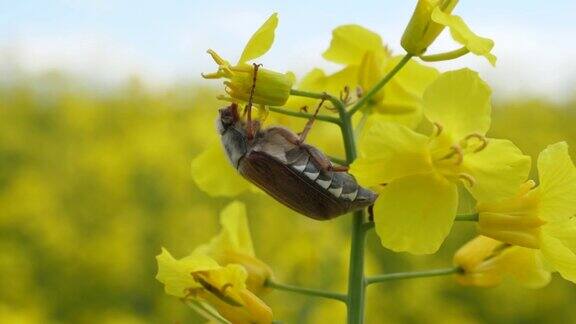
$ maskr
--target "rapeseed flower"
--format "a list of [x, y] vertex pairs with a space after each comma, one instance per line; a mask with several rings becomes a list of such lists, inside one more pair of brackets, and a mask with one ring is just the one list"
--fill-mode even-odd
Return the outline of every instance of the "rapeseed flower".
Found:
[[255, 257], [250, 233], [247, 222], [245, 206], [239, 202], [233, 202], [222, 211], [221, 216], [222, 231], [208, 243], [198, 247], [188, 256], [181, 259], [176, 259], [165, 249], [157, 256], [158, 268], [157, 279], [164, 284], [166, 293], [180, 298], [208, 317], [220, 316], [233, 323], [272, 323], [272, 310], [256, 296], [265, 292], [265, 283], [272, 275], [270, 268], [260, 260]]
[[537, 187], [533, 181], [527, 181], [515, 196], [496, 202], [484, 202], [480, 200], [477, 208], [479, 216], [478, 226], [480, 234], [510, 244], [532, 249], [544, 259], [551, 268], [559, 272], [566, 279], [576, 283], [576, 169], [568, 153], [568, 146], [564, 141], [549, 146], [540, 153], [538, 160], [539, 183]]
[[[246, 45], [237, 64], [233, 66], [227, 61], [221, 57], [213, 50], [207, 50], [218, 66], [217, 72], [208, 74], [202, 74], [203, 77], [209, 79], [217, 79], [224, 78], [229, 80], [224, 81], [226, 91], [229, 97], [221, 96], [220, 99], [231, 101], [240, 101], [247, 102], [250, 97], [252, 88], [254, 84], [254, 66], [247, 63], [265, 54], [271, 47], [273, 43], [278, 20], [277, 14], [273, 13], [268, 19], [252, 36]], [[283, 105], [288, 99], [290, 95], [290, 91], [295, 80], [293, 73], [281, 73], [263, 68], [259, 68], [253, 96], [253, 103], [264, 105]]]
[[545, 286], [550, 280], [550, 274], [545, 268], [542, 258], [531, 249], [514, 246], [483, 236], [478, 236], [467, 243], [457, 251], [454, 257], [454, 264], [460, 268], [461, 272], [455, 276], [458, 283], [465, 285], [484, 287], [491, 287], [500, 284], [505, 278], [509, 277], [514, 279], [524, 286], [532, 288], [539, 288]]
[[433, 253], [437, 250], [450, 230], [458, 208], [458, 187], [461, 183], [477, 200], [492, 201], [514, 194], [526, 178], [530, 167], [530, 158], [526, 156], [510, 141], [498, 139], [488, 139], [484, 136], [490, 125], [490, 89], [476, 74], [467, 68], [443, 74], [427, 88], [423, 96], [424, 114], [435, 127], [433, 133], [427, 136], [416, 132], [402, 125], [372, 120], [359, 141], [360, 156], [351, 166], [351, 171], [363, 185], [376, 187], [381, 193], [374, 206], [376, 230], [384, 246], [396, 251], [405, 251], [417, 254]]

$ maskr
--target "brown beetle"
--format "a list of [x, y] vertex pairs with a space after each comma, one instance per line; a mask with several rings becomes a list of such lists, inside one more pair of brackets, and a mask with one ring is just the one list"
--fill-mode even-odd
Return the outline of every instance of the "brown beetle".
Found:
[[[371, 206], [377, 198], [377, 194], [358, 185], [353, 176], [346, 172], [348, 167], [333, 166], [330, 160], [319, 150], [313, 146], [304, 143], [305, 138], [311, 127], [322, 103], [318, 107], [315, 113], [299, 136], [286, 128], [278, 126], [260, 129], [259, 121], [251, 121], [251, 101], [246, 108], [247, 121], [243, 121], [240, 117], [238, 105], [234, 103], [220, 110], [217, 126], [225, 150], [230, 161], [242, 176], [256, 185], [280, 202], [303, 215], [319, 220], [327, 220], [353, 211]], [[255, 64], [254, 75], [254, 85], [258, 68]]]

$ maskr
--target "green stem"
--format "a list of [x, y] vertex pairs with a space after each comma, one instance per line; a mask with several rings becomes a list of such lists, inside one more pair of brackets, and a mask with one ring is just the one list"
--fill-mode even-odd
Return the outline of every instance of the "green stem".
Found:
[[458, 273], [462, 270], [457, 267], [452, 267], [454, 268], [437, 269], [421, 271], [413, 272], [407, 272], [393, 273], [373, 276], [365, 279], [365, 284], [368, 285], [375, 283], [379, 283], [387, 281], [391, 281], [396, 280], [417, 278], [430, 277], [449, 275]]
[[[287, 109], [276, 107], [269, 107], [269, 110], [273, 112], [286, 115], [300, 118], [309, 119], [313, 117], [313, 114], [302, 112], [292, 111]], [[317, 115], [315, 119], [319, 120], [332, 123], [339, 125], [340, 124], [340, 120], [338, 118], [324, 115]]]
[[374, 228], [375, 225], [373, 221], [369, 221], [371, 222], [366, 222], [363, 226], [363, 230], [366, 232]]
[[[362, 324], [364, 319], [364, 302], [365, 296], [364, 273], [364, 260], [365, 238], [365, 219], [363, 211], [358, 211], [353, 214], [352, 223], [351, 248], [350, 253], [348, 283], [347, 306], [347, 324]], [[357, 155], [351, 118], [351, 114], [345, 112], [341, 112], [340, 116], [342, 124], [341, 128], [346, 155], [346, 159], [349, 164], [353, 162]]]
[[334, 106], [336, 108], [340, 111], [343, 107], [343, 103], [337, 98], [327, 93], [318, 93], [312, 92], [293, 89], [291, 89], [290, 92], [291, 95], [310, 98], [317, 99], [324, 99], [330, 101]]
[[476, 212], [475, 214], [469, 214], [461, 215], [457, 215], [455, 219], [457, 221], [472, 221], [476, 222], [479, 220], [479, 216]]
[[381, 79], [372, 89], [356, 102], [349, 112], [350, 115], [353, 115], [355, 113], [364, 105], [394, 77], [404, 66], [410, 60], [413, 55], [411, 54], [405, 54], [405, 55], [398, 64]]
[[364, 254], [365, 244], [364, 215], [363, 211], [358, 211], [353, 214], [352, 227], [351, 247], [349, 268], [348, 285], [348, 307], [347, 324], [362, 324], [364, 320], [365, 287], [364, 282]]
[[429, 62], [433, 62], [450, 60], [458, 58], [469, 53], [469, 52], [468, 48], [464, 47], [451, 51], [437, 54], [420, 56], [419, 58], [424, 61]]
[[313, 289], [284, 284], [281, 284], [270, 280], [266, 282], [266, 286], [274, 289], [279, 290], [293, 292], [305, 295], [320, 297], [337, 300], [339, 301], [346, 302], [348, 297], [344, 294], [333, 292], [316, 289]]

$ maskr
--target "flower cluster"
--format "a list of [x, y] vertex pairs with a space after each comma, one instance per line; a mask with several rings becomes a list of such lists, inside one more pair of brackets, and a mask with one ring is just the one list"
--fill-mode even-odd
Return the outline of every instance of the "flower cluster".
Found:
[[[383, 246], [394, 251], [421, 254], [436, 253], [448, 235], [464, 201], [473, 201], [477, 223], [479, 235], [456, 252], [453, 262], [457, 267], [441, 273], [456, 274], [457, 281], [465, 285], [493, 286], [509, 275], [528, 287], [541, 287], [549, 281], [551, 272], [556, 271], [569, 280], [576, 283], [576, 169], [570, 158], [567, 144], [563, 142], [550, 145], [538, 157], [539, 185], [528, 179], [532, 160], [509, 140], [487, 137], [491, 124], [491, 89], [476, 72], [466, 68], [442, 73], [420, 62], [454, 59], [470, 52], [485, 57], [493, 66], [497, 59], [491, 52], [494, 42], [473, 33], [460, 17], [452, 14], [458, 0], [419, 0], [401, 41], [406, 55], [393, 55], [379, 35], [359, 25], [344, 25], [334, 29], [329, 47], [323, 54], [324, 59], [342, 66], [338, 71], [328, 74], [316, 67], [297, 83], [292, 73], [281, 73], [247, 64], [271, 49], [278, 20], [275, 13], [260, 27], [248, 42], [237, 64], [233, 66], [213, 51], [208, 51], [218, 66], [218, 72], [202, 75], [206, 78], [225, 78], [225, 90], [228, 95], [219, 98], [228, 101], [259, 105], [261, 124], [269, 109], [284, 115], [309, 118], [311, 114], [297, 111], [307, 106], [321, 106], [328, 99], [338, 116], [312, 116], [336, 124], [344, 139], [350, 176], [340, 179], [353, 180], [378, 192], [370, 220], [361, 212], [356, 214], [360, 222], [353, 240], [364, 240], [361, 232], [373, 225]], [[220, 317], [235, 323], [270, 323], [273, 313], [259, 298], [271, 276], [269, 268], [255, 257], [242, 203], [234, 202], [222, 212], [223, 232], [208, 244], [198, 248], [188, 257], [176, 261], [165, 249], [158, 257], [158, 280], [165, 284], [167, 293], [179, 297], [204, 313]], [[192, 175], [199, 187], [213, 196], [236, 196], [246, 191], [260, 191], [251, 184], [243, 180], [228, 166], [220, 146], [213, 144], [192, 161]], [[462, 48], [445, 53], [426, 55], [427, 50], [446, 26]], [[256, 149], [264, 155], [268, 144], [271, 149], [270, 158], [287, 165], [287, 146], [265, 143]], [[331, 177], [323, 181], [326, 196], [339, 198], [344, 186], [331, 188]], [[324, 157], [313, 146], [306, 146], [306, 161]], [[318, 294], [349, 303], [359, 295]], [[361, 270], [355, 279], [361, 293], [364, 285], [380, 279], [366, 280]], [[307, 176], [314, 181], [324, 169], [314, 169]], [[346, 203], [352, 203], [360, 190], [350, 191]], [[303, 145], [301, 137], [288, 143], [295, 146]], [[238, 145], [249, 147], [251, 138]], [[323, 137], [333, 139], [332, 133], [326, 131]], [[310, 131], [311, 121], [304, 130], [304, 136]], [[286, 185], [275, 179], [272, 186]], [[291, 179], [293, 186], [303, 179]], [[297, 166], [304, 172], [308, 164]], [[235, 136], [242, 136], [242, 132], [236, 130]], [[276, 177], [271, 171], [266, 176]]]
[[380, 196], [374, 208], [376, 229], [384, 246], [396, 251], [404, 251], [419, 254], [435, 252], [449, 232], [456, 214], [459, 200], [458, 186], [462, 185], [477, 199], [491, 201], [515, 192], [527, 176], [530, 166], [530, 158], [524, 155], [509, 141], [484, 137], [490, 126], [490, 89], [475, 72], [465, 69], [443, 73], [427, 88], [423, 98], [424, 114], [433, 127], [428, 134], [421, 134], [402, 125], [377, 120], [370, 123], [359, 142], [360, 156], [351, 166], [351, 171], [361, 183], [379, 188]]
[[460, 279], [465, 283], [485, 286], [499, 283], [505, 273], [528, 286], [538, 287], [546, 284], [549, 280], [551, 271], [559, 272], [566, 279], [576, 283], [576, 169], [568, 153], [568, 146], [564, 141], [548, 146], [538, 157], [539, 186], [532, 180], [526, 181], [514, 195], [492, 202], [478, 200], [478, 231], [482, 235], [469, 243], [456, 254], [454, 262], [466, 270]]
[[207, 244], [199, 246], [189, 255], [181, 259], [176, 259], [165, 249], [157, 256], [158, 268], [157, 279], [164, 284], [166, 293], [181, 298], [184, 302], [188, 303], [202, 315], [210, 319], [224, 318], [233, 323], [272, 323], [272, 310], [257, 296], [266, 293], [265, 282], [273, 276], [270, 268], [255, 256], [247, 220], [245, 206], [239, 202], [232, 202], [222, 211], [220, 217], [223, 230]]

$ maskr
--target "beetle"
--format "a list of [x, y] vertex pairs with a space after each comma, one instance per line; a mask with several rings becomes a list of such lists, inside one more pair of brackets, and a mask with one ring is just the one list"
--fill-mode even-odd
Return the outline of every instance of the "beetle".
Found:
[[[323, 102], [322, 101], [306, 125], [303, 132], [298, 135], [285, 127], [275, 126], [261, 129], [259, 121], [251, 119], [251, 99], [243, 112], [247, 115], [246, 122], [240, 116], [238, 104], [234, 103], [220, 110], [217, 120], [217, 128], [228, 159], [243, 177], [253, 183], [281, 203], [301, 214], [317, 220], [327, 220], [357, 210], [372, 206], [379, 195], [374, 192], [360, 186], [352, 175], [347, 172], [347, 167], [332, 165], [331, 161], [317, 148], [304, 142], [307, 135]], [[252, 94], [255, 86], [258, 66], [254, 64], [254, 81]]]

